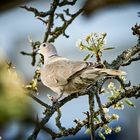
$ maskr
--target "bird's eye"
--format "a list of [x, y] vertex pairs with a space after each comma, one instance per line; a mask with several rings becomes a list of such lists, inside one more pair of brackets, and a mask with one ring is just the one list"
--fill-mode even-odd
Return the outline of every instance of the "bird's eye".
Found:
[[46, 47], [46, 44], [43, 44], [43, 47]]

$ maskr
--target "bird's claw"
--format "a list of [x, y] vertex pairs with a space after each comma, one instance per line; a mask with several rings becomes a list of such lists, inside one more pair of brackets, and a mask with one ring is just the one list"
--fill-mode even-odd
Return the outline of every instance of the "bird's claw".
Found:
[[60, 97], [57, 97], [59, 98], [49, 95], [48, 96], [49, 100], [51, 101], [53, 106], [58, 106], [60, 102], [59, 101]]

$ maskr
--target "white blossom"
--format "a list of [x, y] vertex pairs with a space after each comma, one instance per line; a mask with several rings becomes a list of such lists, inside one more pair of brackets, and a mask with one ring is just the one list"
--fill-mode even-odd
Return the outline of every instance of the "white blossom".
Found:
[[118, 120], [119, 119], [119, 115], [115, 114], [113, 114], [111, 118], [115, 120]]
[[103, 108], [104, 113], [108, 113], [109, 111], [109, 109], [107, 108]]
[[82, 43], [82, 40], [80, 39], [78, 39], [76, 43], [76, 47], [80, 47]]

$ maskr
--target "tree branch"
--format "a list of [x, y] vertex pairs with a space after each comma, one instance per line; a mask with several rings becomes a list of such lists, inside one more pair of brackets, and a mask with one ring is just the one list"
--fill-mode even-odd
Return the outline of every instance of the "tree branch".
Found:
[[[138, 98], [140, 97], [140, 84], [136, 86], [134, 86], [130, 88], [124, 92], [120, 93], [120, 94], [117, 98], [112, 101], [107, 102], [104, 106], [106, 108], [108, 108], [112, 106], [121, 100], [125, 98], [129, 98], [133, 97]], [[58, 138], [63, 136], [74, 135], [79, 131], [81, 130], [81, 128], [89, 123], [88, 120], [88, 118], [84, 119], [86, 120], [81, 121], [80, 125], [79, 123], [78, 123], [75, 128], [72, 128], [66, 129], [62, 132], [59, 133], [55, 135], [55, 138]], [[52, 115], [56, 110], [56, 108], [55, 108], [52, 110], [48, 113], [46, 114], [48, 115], [44, 117], [40, 123], [39, 128], [37, 125], [33, 133], [30, 138], [36, 138], [40, 130], [48, 121], [51, 117]], [[110, 123], [106, 121], [105, 123], [104, 121], [101, 123], [96, 125], [94, 129], [96, 130], [104, 124], [108, 123]], [[97, 116], [101, 113], [101, 109], [100, 109], [94, 113], [95, 118]], [[68, 101], [69, 96], [65, 98], [65, 101], [67, 101], [68, 103], [69, 99]], [[60, 108], [60, 107], [65, 104], [62, 104], [58, 107]], [[59, 102], [61, 103], [61, 101], [64, 101], [64, 99]], [[33, 140], [35, 139], [31, 139], [29, 140]], [[83, 95], [82, 93], [81, 96]], [[71, 100], [73, 99], [72, 97]], [[91, 88], [93, 88], [92, 86]], [[87, 94], [89, 94], [88, 92]], [[76, 99], [76, 96], [75, 97]]]
[[104, 64], [105, 64], [107, 68], [119, 69], [119, 67], [124, 65], [125, 63], [131, 59], [131, 57], [132, 57], [138, 53], [140, 52], [140, 44], [138, 41], [138, 44], [133, 47], [128, 49], [122, 52], [124, 53], [120, 54], [114, 61], [113, 60], [111, 64], [108, 64], [105, 60]]
[[35, 17], [38, 17], [36, 16], [41, 17], [45, 17], [49, 15], [50, 15], [50, 11], [46, 12], [42, 12], [37, 10], [37, 9], [32, 7], [28, 7], [25, 5], [23, 6], [19, 6], [22, 8], [30, 12], [34, 13]]
[[[54, 42], [56, 38], [58, 38], [61, 34], [65, 35], [65, 31], [70, 24], [72, 23], [75, 18], [83, 12], [83, 8], [82, 8], [79, 10], [74, 14], [72, 14], [70, 19], [64, 22], [62, 26], [61, 27], [57, 27], [54, 29], [55, 30], [49, 33], [53, 36], [47, 41], [50, 42]], [[66, 37], [68, 37], [67, 35]]]
[[123, 66], [127, 66], [131, 64], [132, 62], [140, 60], [140, 54], [136, 57], [132, 58], [129, 60], [127, 60], [129, 61], [121, 65]]
[[59, 3], [60, 8], [61, 7], [67, 5], [74, 5], [75, 4], [77, 0], [73, 0], [71, 1], [67, 0], [63, 0], [63, 1]]
[[47, 105], [49, 104], [46, 104], [36, 97], [31, 93], [30, 92], [26, 94], [29, 96], [38, 103], [43, 106], [47, 109], [51, 109], [51, 106]]
[[61, 125], [61, 121], [60, 120], [62, 115], [59, 107], [57, 110], [57, 117], [55, 118], [56, 122], [56, 126], [58, 127], [60, 131], [64, 131], [66, 128]]
[[91, 135], [91, 140], [95, 140], [95, 132], [94, 119], [94, 111], [95, 113], [94, 106], [95, 106], [94, 103], [94, 96], [93, 92], [90, 91], [89, 98], [89, 104], [90, 116], [90, 120], [89, 120]]
[[47, 29], [45, 33], [43, 42], [46, 42], [48, 38], [50, 33], [51, 33], [51, 30], [53, 27], [54, 22], [53, 24], [54, 20], [55, 11], [59, 3], [59, 0], [53, 0], [53, 4], [52, 2], [49, 12], [50, 10], [50, 14], [48, 18], [48, 24]]

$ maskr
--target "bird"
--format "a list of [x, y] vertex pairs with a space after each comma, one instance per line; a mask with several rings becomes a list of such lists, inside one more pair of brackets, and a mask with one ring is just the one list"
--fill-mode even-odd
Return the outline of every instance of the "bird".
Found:
[[115, 76], [126, 75], [126, 72], [120, 70], [108, 69], [101, 67], [100, 64], [98, 64], [94, 62], [74, 61], [73, 61], [69, 59], [58, 55], [57, 51], [54, 45], [50, 43], [42, 43], [39, 48], [38, 54], [39, 52], [44, 58], [44, 64], [42, 68], [41, 69], [41, 79], [42, 83], [53, 91], [58, 94], [59, 97], [57, 98], [59, 99], [64, 95], [69, 95], [76, 92], [79, 92], [83, 91], [92, 84], [94, 83], [101, 78], [105, 77], [106, 76]]

